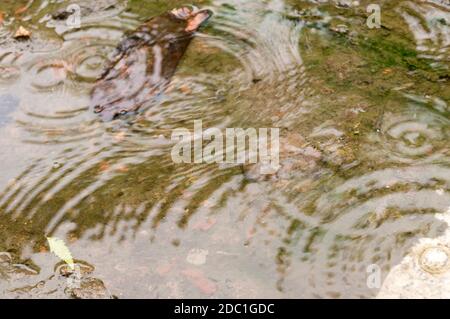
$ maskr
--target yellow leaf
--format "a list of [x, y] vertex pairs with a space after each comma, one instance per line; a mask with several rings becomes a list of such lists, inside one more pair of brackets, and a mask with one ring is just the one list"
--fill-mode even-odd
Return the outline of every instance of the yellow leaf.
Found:
[[66, 245], [63, 240], [53, 237], [47, 237], [47, 240], [49, 244], [50, 250], [53, 253], [59, 258], [68, 264], [68, 265], [73, 271], [75, 268], [74, 263], [72, 255], [70, 251]]

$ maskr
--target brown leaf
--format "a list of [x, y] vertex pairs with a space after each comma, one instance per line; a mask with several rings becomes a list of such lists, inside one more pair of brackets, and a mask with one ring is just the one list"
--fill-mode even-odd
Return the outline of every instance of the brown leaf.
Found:
[[42, 245], [42, 246], [39, 247], [40, 254], [41, 253], [47, 253], [48, 252], [48, 248], [47, 247]]
[[15, 11], [15, 15], [19, 15], [27, 11], [28, 9], [28, 7], [27, 6], [23, 6], [19, 8]]
[[203, 293], [207, 295], [212, 295], [217, 291], [217, 287], [215, 283], [210, 280], [201, 272], [197, 270], [191, 269], [187, 269], [183, 271], [182, 270], [182, 274], [197, 288]]
[[192, 92], [191, 88], [187, 85], [183, 85], [180, 87], [180, 91], [185, 94], [191, 94]]
[[108, 162], [106, 161], [102, 161], [99, 165], [99, 170], [102, 172], [108, 171], [110, 168], [110, 166]]
[[156, 272], [161, 276], [164, 276], [170, 273], [171, 269], [172, 271], [173, 264], [169, 263], [164, 263], [160, 265], [159, 264], [156, 268]]
[[[192, 227], [194, 228], [192, 229], [198, 230], [207, 231], [213, 226], [217, 223], [216, 219], [208, 218], [210, 219], [200, 221]], [[206, 202], [205, 205], [208, 205]]]
[[383, 74], [386, 75], [388, 75], [392, 73], [394, 71], [392, 70], [393, 69], [387, 68], [383, 70]]
[[4, 13], [0, 11], [0, 25], [1, 27], [4, 21]]

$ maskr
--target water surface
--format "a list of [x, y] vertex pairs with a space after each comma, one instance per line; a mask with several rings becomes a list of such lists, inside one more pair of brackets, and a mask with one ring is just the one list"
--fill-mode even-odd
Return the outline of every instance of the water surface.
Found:
[[[182, 5], [184, 1], [129, 0], [75, 1], [36, 0], [22, 1], [2, 0], [3, 24], [0, 29], [0, 297], [74, 297], [61, 273], [61, 261], [49, 251], [46, 236], [63, 238], [77, 262], [97, 285], [102, 296], [160, 298], [296, 298], [311, 297], [346, 298], [375, 297], [379, 290], [367, 287], [367, 266], [379, 265], [383, 280], [421, 238], [437, 238], [449, 227], [434, 214], [446, 212], [450, 205], [449, 109], [450, 97], [450, 4], [444, 0], [376, 1], [382, 8], [382, 28], [370, 30], [366, 25], [368, 1], [215, 0], [194, 1], [195, 5], [213, 10], [214, 16], [192, 43], [167, 92], [135, 116], [105, 124], [89, 108], [89, 93], [123, 35], [150, 17]], [[205, 127], [280, 127], [281, 169], [273, 176], [260, 175], [258, 168], [250, 165], [175, 164], [170, 157], [172, 131], [180, 127], [193, 128], [193, 121], [201, 118]], [[75, 2], [82, 6], [81, 27], [72, 29], [63, 21], [54, 20], [51, 14]], [[15, 41], [12, 36], [21, 24], [33, 32], [29, 41]]]

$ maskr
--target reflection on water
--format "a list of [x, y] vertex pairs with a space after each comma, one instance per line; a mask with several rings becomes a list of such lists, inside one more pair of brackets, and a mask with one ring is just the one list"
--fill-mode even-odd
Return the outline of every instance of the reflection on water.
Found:
[[[444, 232], [448, 225], [434, 216], [450, 207], [449, 136], [448, 60], [450, 8], [440, 1], [381, 2], [386, 10], [383, 29], [370, 30], [365, 27], [365, 0], [345, 6], [338, 1], [229, 0], [197, 1], [197, 5], [210, 8], [216, 14], [191, 45], [168, 90], [138, 115], [107, 123], [101, 122], [88, 108], [90, 90], [107, 63], [121, 37], [149, 17], [181, 4], [177, 1], [168, 1], [165, 9], [149, 1], [34, 1], [2, 2], [0, 9], [6, 15], [0, 31], [0, 138], [2, 167], [0, 177], [0, 296], [119, 297], [374, 297], [378, 292], [366, 285], [368, 265], [377, 264], [385, 277], [421, 238], [435, 238]], [[202, 119], [205, 127], [281, 127], [281, 169], [272, 176], [259, 176], [259, 168], [249, 165], [189, 165], [173, 163], [170, 157], [172, 130], [179, 127], [192, 128], [195, 119]], [[79, 264], [88, 269], [82, 278], [83, 289], [71, 289], [46, 244], [46, 236], [63, 238]], [[72, 2], [81, 5], [81, 28], [71, 29], [58, 15]], [[21, 24], [34, 31], [29, 42], [17, 42], [10, 37]], [[335, 26], [344, 24], [349, 31], [337, 32]]]
[[407, 23], [415, 39], [419, 55], [432, 60], [431, 66], [448, 69], [450, 41], [450, 27], [447, 22], [450, 17], [449, 9], [445, 5], [445, 1], [436, 1], [430, 1], [420, 4], [415, 3], [411, 1], [406, 1], [403, 7], [398, 8], [398, 11]]
[[[445, 109], [443, 113], [438, 110], [434, 111], [422, 100], [417, 100], [415, 96], [406, 96], [412, 101], [406, 101], [404, 109], [394, 113], [390, 112], [386, 112], [383, 116], [383, 123], [381, 127], [381, 135], [382, 141], [379, 142], [384, 146], [383, 150], [386, 156], [390, 157], [393, 161], [414, 164], [418, 164], [424, 162], [440, 162], [445, 161], [448, 156], [449, 120], [445, 113]], [[431, 106], [435, 106], [435, 102]]]

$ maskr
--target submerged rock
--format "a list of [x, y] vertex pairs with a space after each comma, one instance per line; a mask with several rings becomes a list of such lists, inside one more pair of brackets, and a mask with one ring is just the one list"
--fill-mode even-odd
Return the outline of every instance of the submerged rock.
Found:
[[285, 136], [280, 137], [279, 168], [274, 174], [262, 174], [261, 169], [262, 163], [260, 163], [249, 165], [244, 165], [243, 169], [245, 178], [251, 181], [273, 180], [275, 181], [284, 180], [288, 180], [299, 174], [304, 175], [311, 174], [319, 168], [319, 165], [323, 158], [323, 154], [317, 149], [309, 144], [310, 143], [299, 134], [290, 132]]
[[92, 92], [91, 106], [95, 113], [99, 113], [104, 120], [111, 120], [126, 113], [136, 111], [146, 103], [165, 89], [185, 52], [195, 32], [211, 15], [211, 11], [181, 8], [151, 19], [130, 34], [119, 44], [115, 57], [103, 75], [97, 82]]
[[73, 298], [80, 299], [111, 299], [112, 297], [107, 290], [104, 284], [100, 279], [92, 278], [84, 278], [80, 284], [78, 288], [70, 289], [70, 293]]
[[[39, 273], [36, 270], [25, 264], [21, 263], [16, 263], [13, 257], [10, 253], [6, 252], [0, 252], [0, 283], [3, 281], [9, 281], [20, 280], [31, 276], [35, 276]], [[1, 297], [1, 290], [0, 295]]]
[[56, 272], [60, 274], [67, 282], [67, 287], [65, 290], [66, 295], [72, 298], [81, 299], [109, 299], [113, 298], [104, 284], [100, 279], [92, 277], [95, 267], [85, 262], [77, 261], [73, 269], [64, 263], [57, 267]]
[[110, 299], [115, 297], [109, 291], [101, 280], [93, 276], [95, 267], [83, 261], [77, 261], [75, 264], [75, 269], [71, 269], [66, 263], [62, 262], [56, 265], [54, 271], [43, 276], [44, 269], [39, 269], [39, 267], [31, 263], [32, 267], [25, 264], [16, 262], [14, 256], [6, 252], [0, 252], [0, 298], [10, 297], [15, 298], [65, 298], [88, 299]]

